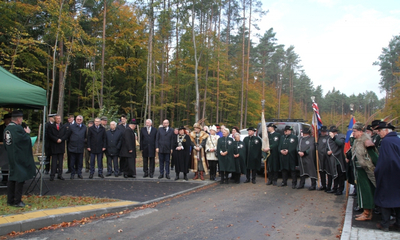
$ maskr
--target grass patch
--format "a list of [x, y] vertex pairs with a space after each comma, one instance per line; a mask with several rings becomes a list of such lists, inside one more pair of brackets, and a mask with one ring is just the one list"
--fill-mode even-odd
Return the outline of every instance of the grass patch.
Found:
[[111, 202], [115, 202], [120, 200], [113, 199], [101, 198], [81, 196], [77, 197], [71, 196], [48, 196], [28, 195], [30, 196], [22, 195], [22, 201], [26, 204], [30, 204], [24, 208], [19, 208], [11, 206], [7, 206], [7, 195], [0, 195], [0, 215], [18, 214], [33, 211], [45, 209], [52, 209], [62, 207], [69, 207], [85, 205]]

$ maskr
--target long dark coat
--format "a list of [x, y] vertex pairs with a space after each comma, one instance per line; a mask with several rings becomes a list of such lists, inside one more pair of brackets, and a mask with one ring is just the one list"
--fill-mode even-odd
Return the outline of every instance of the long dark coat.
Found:
[[305, 136], [300, 138], [298, 146], [298, 152], [303, 152], [304, 156], [303, 157], [299, 157], [300, 176], [304, 176], [306, 175], [312, 178], [316, 179], [317, 177], [317, 173], [315, 163], [316, 163], [315, 150], [315, 141], [314, 137], [309, 136]]
[[327, 151], [332, 151], [332, 154], [328, 156], [328, 160], [329, 165], [328, 170], [331, 172], [327, 174], [333, 175], [332, 176], [334, 180], [338, 175], [337, 168], [336, 166], [339, 165], [343, 173], [347, 172], [346, 171], [346, 165], [344, 151], [345, 140], [345, 136], [342, 134], [337, 134], [334, 139], [330, 138], [329, 139], [327, 145]]
[[268, 158], [267, 163], [268, 171], [271, 172], [276, 172], [280, 171], [280, 159], [279, 146], [280, 142], [281, 134], [280, 134], [276, 132], [272, 133], [268, 133], [270, 148], [270, 154]]
[[179, 173], [180, 172], [187, 173], [189, 172], [190, 154], [191, 141], [189, 136], [185, 134], [181, 141], [181, 143], [184, 149], [180, 150], [176, 150], [176, 149], [179, 145], [179, 135], [175, 135], [174, 143], [173, 158], [175, 162], [175, 172]]
[[68, 138], [68, 151], [74, 153], [83, 153], [84, 151], [85, 144], [87, 135], [87, 127], [83, 124], [80, 126], [76, 124], [71, 124], [73, 125], [69, 125]]
[[52, 124], [51, 122], [47, 122], [45, 125], [45, 152], [46, 156], [51, 156], [50, 137], [49, 139], [49, 129]]
[[[57, 130], [57, 125], [55, 122], [54, 124], [50, 124], [48, 128], [48, 135], [50, 144], [50, 148], [51, 154], [61, 154], [65, 153], [65, 141], [68, 137], [67, 130], [66, 126], [60, 123], [59, 130]], [[61, 139], [61, 143], [57, 143], [57, 139]]]
[[142, 152], [142, 156], [145, 158], [151, 158], [155, 157], [155, 151], [156, 153], [155, 146], [157, 132], [157, 129], [153, 127], [151, 127], [150, 134], [148, 133], [147, 128], [148, 127], [143, 127], [140, 131], [140, 149]]
[[173, 148], [173, 144], [174, 130], [170, 127], [169, 126], [168, 131], [163, 127], [162, 127], [158, 129], [156, 136], [156, 142], [155, 147], [158, 148], [159, 148], [159, 153], [171, 153], [171, 151]]
[[282, 150], [287, 149], [289, 154], [285, 155], [284, 155], [280, 153], [280, 164], [281, 170], [295, 171], [296, 167], [298, 163], [298, 155], [297, 150], [298, 140], [297, 136], [293, 135], [294, 134], [291, 134], [287, 135], [282, 135], [279, 147], [279, 152]]
[[103, 152], [102, 148], [106, 148], [106, 132], [104, 127], [100, 124], [98, 130], [95, 125], [91, 126], [88, 131], [87, 142], [88, 148], [92, 149], [91, 150], [90, 152], [94, 154], [98, 154]]
[[389, 132], [381, 141], [379, 152], [379, 157], [374, 171], [375, 175], [376, 183], [376, 188], [375, 192], [374, 199], [376, 205], [385, 208], [396, 208], [400, 207], [400, 149], [400, 139], [398, 137], [396, 132]]
[[5, 149], [6, 149], [9, 161], [9, 181], [23, 182], [27, 180], [32, 179], [35, 175], [36, 169], [33, 157], [32, 148], [32, 142], [30, 136], [25, 131], [22, 126], [18, 125], [12, 122], [5, 128], [3, 135]]
[[330, 174], [330, 171], [328, 171], [328, 162], [327, 147], [327, 143], [330, 137], [328, 136], [330, 135], [327, 135], [323, 136], [319, 136], [318, 140], [318, 144], [317, 151], [318, 149], [319, 171], [323, 172], [322, 171], [327, 173]]
[[119, 156], [119, 152], [121, 148], [122, 140], [122, 132], [118, 130], [110, 130], [106, 131], [106, 154], [109, 156]]
[[[134, 132], [131, 128], [127, 128], [124, 132], [122, 137], [122, 141], [119, 157], [132, 158], [136, 158], [136, 136]], [[132, 152], [128, 152], [131, 151], [132, 149]]]
[[246, 165], [247, 169], [254, 170], [260, 170], [261, 166], [262, 150], [262, 141], [259, 137], [255, 136], [246, 136], [243, 141], [246, 149]]
[[246, 174], [246, 149], [244, 143], [241, 141], [234, 141], [233, 144], [234, 145], [233, 149], [234, 155], [239, 154], [239, 156], [235, 158], [234, 156], [235, 167], [236, 173], [239, 173]]
[[[220, 171], [224, 172], [236, 172], [235, 161], [233, 156], [234, 150], [234, 141], [232, 138], [228, 137], [221, 137], [218, 139], [217, 150], [217, 154], [219, 165], [219, 167]], [[220, 155], [221, 151], [223, 152], [227, 151], [229, 153], [228, 154], [224, 156]]]

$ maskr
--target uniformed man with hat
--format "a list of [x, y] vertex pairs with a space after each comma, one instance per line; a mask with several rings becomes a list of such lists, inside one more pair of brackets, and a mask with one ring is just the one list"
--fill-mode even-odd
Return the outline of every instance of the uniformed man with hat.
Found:
[[371, 137], [372, 141], [375, 145], [378, 150], [379, 150], [381, 139], [381, 138], [378, 133], [378, 129], [375, 128], [380, 124], [381, 120], [373, 120], [371, 124], [371, 128], [373, 129], [373, 133]]
[[136, 136], [134, 130], [136, 127], [137, 123], [135, 119], [133, 119], [129, 122], [129, 126], [123, 133], [122, 138], [122, 142], [120, 151], [119, 155], [121, 160], [120, 161], [120, 166], [122, 171], [125, 178], [131, 177], [136, 178]]
[[334, 180], [334, 184], [332, 188], [328, 193], [335, 193], [335, 195], [342, 195], [344, 188], [344, 184], [346, 177], [346, 166], [344, 153], [345, 137], [343, 134], [338, 134], [338, 130], [335, 126], [331, 126], [329, 132], [330, 137], [328, 141], [327, 147], [327, 151], [330, 167], [332, 170], [332, 177]]
[[256, 182], [256, 176], [261, 167], [262, 151], [262, 143], [261, 139], [257, 136], [253, 136], [256, 130], [257, 129], [253, 127], [249, 127], [247, 130], [248, 132], [248, 136], [244, 138], [243, 142], [246, 148], [246, 168], [247, 168], [245, 184], [246, 183], [250, 182], [250, 171], [251, 173], [251, 180], [254, 185]]
[[269, 185], [273, 184], [273, 186], [277, 186], [278, 172], [279, 174], [280, 168], [280, 161], [279, 146], [280, 142], [281, 134], [275, 131], [277, 127], [275, 124], [271, 123], [270, 122], [267, 126], [269, 141], [269, 145], [270, 145], [269, 149], [265, 149], [266, 152], [270, 150], [270, 154], [267, 160], [268, 180], [267, 185]]
[[[2, 180], [1, 185], [6, 186], [8, 181], [8, 164], [5, 160], [4, 162], [5, 162], [3, 166], [1, 166], [1, 170], [3, 175], [3, 179]], [[11, 121], [11, 114], [8, 113], [3, 116], [3, 124], [0, 125], [0, 133], [3, 134], [4, 130], [8, 125]], [[3, 142], [3, 138], [1, 136], [0, 138], [0, 142]], [[1, 147], [3, 147], [2, 145]]]
[[19, 207], [23, 207], [26, 205], [21, 201], [24, 182], [35, 177], [36, 170], [32, 150], [32, 142], [29, 135], [30, 131], [29, 127], [24, 129], [21, 125], [23, 121], [23, 112], [18, 110], [12, 112], [11, 121], [5, 129], [3, 133], [3, 137], [5, 149], [6, 149], [9, 162], [10, 173], [8, 181], [7, 198], [7, 205]]
[[110, 126], [106, 123], [108, 123], [108, 118], [105, 116], [103, 116], [99, 119], [101, 119], [101, 124], [105, 129], [106, 131], [110, 130]]
[[50, 170], [51, 155], [51, 151], [49, 137], [48, 133], [49, 135], [50, 126], [55, 122], [54, 117], [58, 114], [49, 114], [48, 117], [49, 121], [45, 124], [45, 152], [47, 165], [46, 163], [45, 168], [45, 174], [48, 174]]
[[299, 159], [300, 177], [301, 177], [299, 185], [296, 189], [300, 189], [304, 188], [306, 176], [309, 176], [311, 180], [311, 186], [307, 189], [312, 190], [316, 190], [316, 181], [318, 177], [315, 164], [315, 141], [314, 137], [310, 136], [311, 132], [310, 128], [303, 128], [303, 136], [300, 138], [297, 150], [300, 158]]
[[282, 173], [282, 178], [283, 178], [281, 186], [287, 186], [288, 174], [290, 170], [292, 180], [292, 188], [295, 189], [297, 184], [296, 167], [298, 160], [298, 155], [297, 151], [298, 139], [292, 132], [293, 130], [292, 126], [288, 125], [284, 127], [284, 136], [281, 137], [279, 149], [280, 155], [280, 165]]
[[[320, 131], [320, 135], [318, 139], [317, 150], [318, 150], [319, 170], [321, 181], [321, 186], [319, 190], [329, 191], [331, 190], [332, 182], [332, 177], [328, 162], [328, 157], [326, 149], [327, 149], [327, 144], [329, 139], [328, 130], [326, 126], [321, 126]], [[327, 181], [327, 177], [328, 179], [328, 184]]]

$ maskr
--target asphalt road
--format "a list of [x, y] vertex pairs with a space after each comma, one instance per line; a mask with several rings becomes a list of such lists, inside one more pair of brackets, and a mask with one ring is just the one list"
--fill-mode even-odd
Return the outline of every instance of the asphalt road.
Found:
[[[164, 201], [151, 208], [147, 208], [126, 214], [98, 220], [82, 225], [62, 229], [38, 231], [21, 236], [16, 239], [338, 239], [345, 215], [345, 195], [337, 196], [323, 192], [291, 189], [290, 187], [280, 187], [266, 186], [260, 177], [257, 184], [246, 183], [222, 185], [218, 184], [212, 185], [210, 187]], [[146, 182], [136, 181], [135, 184], [146, 184]], [[308, 186], [311, 183], [307, 179]]]

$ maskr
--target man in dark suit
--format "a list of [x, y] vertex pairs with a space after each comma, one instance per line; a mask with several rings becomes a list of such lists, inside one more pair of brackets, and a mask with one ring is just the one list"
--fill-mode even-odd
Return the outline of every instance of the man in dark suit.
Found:
[[121, 159], [120, 164], [125, 178], [131, 177], [136, 178], [136, 136], [134, 130], [135, 129], [137, 124], [135, 120], [134, 119], [129, 122], [129, 125], [128, 129], [126, 129], [122, 135], [122, 142], [121, 149], [119, 154]]
[[106, 145], [107, 167], [107, 177], [112, 175], [112, 165], [114, 165], [114, 173], [115, 177], [118, 177], [118, 171], [119, 173], [118, 164], [118, 158], [121, 146], [122, 134], [122, 132], [116, 129], [117, 125], [113, 120], [110, 124], [110, 130], [106, 131]]
[[92, 179], [95, 171], [95, 158], [97, 158], [98, 171], [98, 175], [100, 178], [104, 178], [103, 171], [103, 163], [102, 159], [103, 157], [103, 153], [106, 149], [106, 133], [105, 129], [101, 124], [101, 120], [100, 118], [96, 118], [94, 122], [95, 124], [91, 127], [89, 128], [87, 140], [88, 146], [88, 152], [89, 150], [91, 154], [90, 165], [90, 173], [89, 178]]
[[[67, 161], [68, 171], [65, 173], [69, 174], [67, 173], [72, 173], [72, 170], [74, 167], [76, 171], [77, 167], [77, 166], [72, 165], [71, 162], [70, 152], [68, 150], [68, 140], [67, 143]], [[65, 126], [67, 129], [67, 131], [69, 131], [69, 127], [74, 124], [75, 124], [74, 115], [69, 115], [67, 121], [68, 121], [65, 125]]]
[[45, 125], [45, 152], [47, 164], [45, 166], [45, 174], [49, 174], [50, 169], [51, 157], [52, 153], [51, 155], [50, 141], [49, 134], [50, 126], [55, 122], [54, 117], [58, 114], [50, 114], [48, 115], [49, 123], [48, 121]]
[[[129, 124], [127, 124], [127, 118], [125, 114], [122, 114], [120, 118], [120, 122], [118, 126], [117, 125], [117, 130], [119, 130], [123, 135], [125, 131], [128, 127], [129, 129]], [[121, 176], [122, 174], [122, 169], [121, 158], [120, 156], [119, 172], [119, 174], [117, 175]]]
[[86, 131], [86, 126], [82, 123], [83, 121], [83, 116], [79, 115], [76, 118], [76, 123], [70, 126], [68, 134], [68, 151], [70, 152], [71, 162], [72, 166], [77, 166], [77, 169], [73, 168], [71, 174], [71, 179], [74, 179], [74, 175], [78, 173], [78, 178], [83, 179], [82, 174], [83, 160], [83, 156], [86, 136], [87, 132]]
[[158, 153], [160, 166], [160, 174], [158, 178], [160, 179], [164, 177], [164, 168], [165, 166], [166, 179], [170, 179], [169, 173], [170, 173], [169, 167], [170, 161], [170, 154], [172, 154], [173, 148], [173, 141], [174, 131], [173, 129], [169, 127], [169, 122], [166, 118], [163, 122], [163, 127], [159, 128], [156, 135], [156, 152]]
[[[155, 143], [156, 139], [157, 131], [153, 126], [152, 128], [152, 120], [147, 118], [146, 122], [146, 126], [141, 129], [140, 134], [140, 150], [142, 151], [143, 163], [144, 178], [148, 177], [150, 174], [150, 178], [153, 178], [155, 167]], [[148, 166], [150, 160], [150, 172]]]
[[54, 181], [55, 173], [58, 172], [58, 179], [63, 180], [65, 179], [62, 177], [63, 169], [63, 159], [65, 151], [65, 140], [68, 138], [66, 126], [61, 123], [61, 116], [56, 114], [55, 119], [55, 123], [50, 125], [48, 135], [50, 143], [50, 147], [52, 156], [51, 171], [50, 177], [50, 181]]

